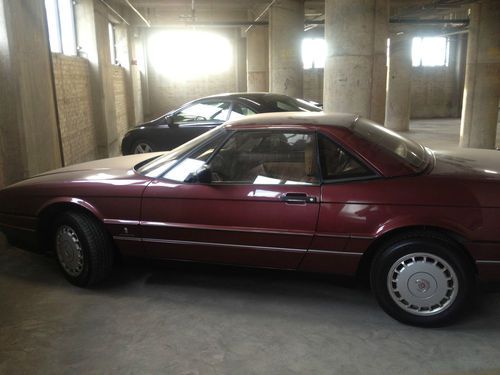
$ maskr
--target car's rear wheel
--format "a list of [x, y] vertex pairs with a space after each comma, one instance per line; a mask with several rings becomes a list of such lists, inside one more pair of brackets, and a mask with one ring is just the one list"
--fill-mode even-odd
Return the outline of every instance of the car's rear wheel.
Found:
[[68, 280], [73, 284], [82, 287], [88, 287], [97, 284], [109, 275], [111, 271], [113, 262], [113, 248], [110, 240], [107, 234], [96, 219], [87, 214], [78, 212], [66, 212], [59, 216], [56, 221], [54, 227], [54, 245], [60, 267]]
[[444, 237], [416, 232], [408, 235], [397, 238], [384, 246], [374, 260], [370, 276], [372, 289], [381, 307], [390, 315], [401, 322], [418, 326], [438, 326], [447, 324], [454, 320], [465, 307], [473, 289], [473, 273], [471, 265], [465, 258], [456, 244]]
[[155, 151], [155, 149], [154, 145], [150, 142], [148, 141], [142, 140], [135, 143], [134, 144], [132, 148], [132, 152], [133, 154], [137, 154], [153, 152]]

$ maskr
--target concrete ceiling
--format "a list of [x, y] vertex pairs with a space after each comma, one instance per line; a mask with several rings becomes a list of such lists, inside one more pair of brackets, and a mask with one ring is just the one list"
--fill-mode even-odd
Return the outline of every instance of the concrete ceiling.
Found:
[[[153, 25], [178, 24], [182, 25], [193, 21], [202, 23], [247, 22], [255, 19], [273, 0], [103, 0], [123, 8], [129, 8], [126, 3], [132, 4]], [[467, 5], [477, 0], [390, 0], [390, 11], [391, 19], [418, 19], [423, 20], [434, 19], [460, 19], [467, 18]], [[324, 17], [324, 0], [304, 0], [306, 20], [321, 21]], [[140, 17], [133, 17], [132, 23], [141, 25]], [[266, 22], [267, 18], [265, 14], [260, 20]]]

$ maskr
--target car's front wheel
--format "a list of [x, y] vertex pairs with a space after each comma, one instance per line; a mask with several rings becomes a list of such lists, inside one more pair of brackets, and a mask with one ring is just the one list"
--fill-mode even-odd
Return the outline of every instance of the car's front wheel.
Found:
[[456, 318], [466, 305], [473, 289], [473, 276], [472, 267], [462, 254], [457, 245], [443, 237], [424, 234], [416, 232], [396, 239], [387, 244], [375, 258], [370, 275], [372, 289], [381, 307], [390, 315], [401, 322], [418, 326], [438, 326], [447, 324]]
[[113, 262], [113, 248], [110, 240], [107, 234], [96, 219], [86, 213], [74, 212], [66, 212], [59, 216], [56, 221], [54, 227], [54, 246], [59, 264], [66, 278], [73, 284], [82, 287], [86, 287], [94, 285], [98, 283], [108, 276], [111, 271]]

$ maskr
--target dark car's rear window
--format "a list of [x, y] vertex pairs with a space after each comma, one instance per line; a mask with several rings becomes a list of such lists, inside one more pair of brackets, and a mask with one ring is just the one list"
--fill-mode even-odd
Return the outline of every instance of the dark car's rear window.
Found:
[[272, 112], [321, 112], [322, 109], [304, 100], [290, 97], [282, 95], [274, 95], [266, 99], [267, 103]]
[[409, 165], [413, 168], [417, 170], [424, 168], [427, 163], [427, 154], [424, 147], [413, 141], [401, 136], [394, 132], [386, 128], [366, 119], [358, 119], [353, 124], [351, 128], [356, 135], [368, 141], [377, 145], [387, 152]]

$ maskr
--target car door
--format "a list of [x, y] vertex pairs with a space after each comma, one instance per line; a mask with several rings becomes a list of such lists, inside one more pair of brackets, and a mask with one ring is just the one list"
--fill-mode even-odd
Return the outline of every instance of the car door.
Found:
[[[288, 130], [243, 130], [232, 132], [228, 139], [211, 141], [178, 163], [163, 176], [148, 186], [143, 196], [142, 221], [144, 248], [148, 255], [156, 257], [293, 269], [297, 268], [312, 240], [319, 212], [320, 185], [316, 160], [316, 135], [311, 132]], [[196, 181], [200, 170], [209, 175], [209, 182]]]
[[300, 268], [306, 271], [317, 271], [351, 275], [356, 272], [362, 255], [373, 239], [358, 235], [372, 223], [380, 222], [376, 219], [379, 210], [378, 206], [358, 202], [361, 192], [369, 190], [371, 185], [380, 178], [378, 173], [325, 135], [319, 134], [318, 141], [322, 180], [322, 194], [320, 211], [315, 235], [309, 251], [302, 261]]

